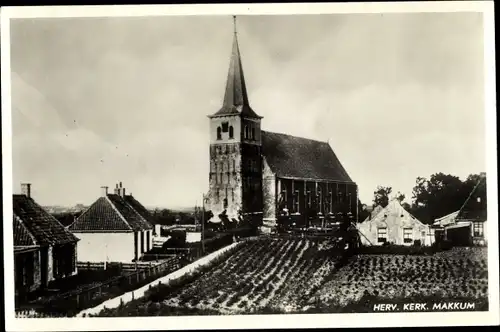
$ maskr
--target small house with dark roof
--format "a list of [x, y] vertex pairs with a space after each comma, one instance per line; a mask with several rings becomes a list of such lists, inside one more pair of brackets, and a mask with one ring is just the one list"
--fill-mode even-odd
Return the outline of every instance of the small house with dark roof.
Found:
[[21, 295], [46, 287], [52, 282], [77, 274], [77, 247], [78, 239], [70, 232], [54, 217], [42, 208], [31, 196], [31, 185], [22, 183], [22, 194], [13, 194], [13, 222], [15, 286], [16, 294]]
[[455, 245], [487, 245], [486, 228], [487, 230], [487, 202], [486, 179], [486, 173], [482, 172], [477, 183], [460, 209], [446, 216], [436, 219], [432, 226], [438, 238], [448, 240]]
[[351, 213], [356, 221], [358, 199], [356, 183], [352, 180], [328, 143], [320, 141], [279, 133], [268, 132], [261, 129], [262, 118], [250, 106], [243, 70], [237, 34], [235, 28], [231, 55], [224, 96], [221, 108], [209, 117], [210, 129], [210, 158], [209, 189], [206, 197], [206, 208], [212, 211], [214, 217], [210, 220], [218, 223], [223, 215], [230, 220], [237, 220], [240, 214], [254, 216], [262, 222], [264, 232], [275, 228], [278, 217], [283, 210], [308, 221], [309, 216], [319, 216], [345, 214]]
[[79, 262], [130, 262], [140, 259], [143, 254], [151, 250], [153, 246], [153, 217], [145, 207], [131, 194], [128, 194], [120, 181], [112, 194], [108, 193], [108, 187], [101, 187], [102, 195], [69, 226], [69, 230], [81, 240], [78, 249]]

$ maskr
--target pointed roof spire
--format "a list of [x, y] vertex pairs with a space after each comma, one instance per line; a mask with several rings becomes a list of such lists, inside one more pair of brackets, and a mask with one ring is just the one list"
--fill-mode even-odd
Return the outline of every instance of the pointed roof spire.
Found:
[[224, 98], [222, 108], [212, 116], [219, 116], [235, 114], [241, 114], [249, 117], [260, 118], [251, 108], [249, 104], [247, 91], [243, 71], [240, 52], [238, 43], [237, 34], [236, 17], [233, 15], [233, 28], [234, 30], [232, 50], [229, 69], [228, 73]]

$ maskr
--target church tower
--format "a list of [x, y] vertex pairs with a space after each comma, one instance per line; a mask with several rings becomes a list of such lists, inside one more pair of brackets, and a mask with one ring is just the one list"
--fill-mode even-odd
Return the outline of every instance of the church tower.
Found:
[[209, 187], [207, 207], [216, 217], [225, 211], [229, 218], [237, 218], [238, 212], [249, 213], [262, 213], [261, 123], [262, 117], [256, 114], [249, 105], [238, 42], [235, 17], [234, 22], [234, 30], [232, 50], [222, 106], [217, 112], [209, 116], [210, 126], [210, 164]]

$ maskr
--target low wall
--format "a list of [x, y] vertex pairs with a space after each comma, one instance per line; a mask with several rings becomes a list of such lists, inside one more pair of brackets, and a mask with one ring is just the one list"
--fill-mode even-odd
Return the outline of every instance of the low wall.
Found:
[[106, 301], [95, 307], [83, 310], [75, 316], [78, 317], [84, 317], [91, 314], [94, 315], [106, 308], [115, 308], [119, 307], [121, 303], [125, 304], [135, 299], [142, 298], [150, 287], [154, 287], [162, 283], [166, 283], [172, 280], [182, 277], [182, 276], [194, 271], [197, 267], [203, 266], [209, 263], [214, 259], [222, 254], [232, 249], [238, 245], [238, 241], [230, 245], [220, 249], [168, 275], [160, 278], [140, 288], [122, 295]]

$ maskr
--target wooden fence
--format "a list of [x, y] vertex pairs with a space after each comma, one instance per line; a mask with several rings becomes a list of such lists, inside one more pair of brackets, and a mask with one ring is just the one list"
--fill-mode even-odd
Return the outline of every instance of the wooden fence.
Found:
[[[78, 270], [89, 270], [91, 271], [108, 269], [115, 268], [119, 269], [120, 271], [129, 272], [133, 272], [146, 269], [150, 269], [154, 265], [162, 264], [162, 262], [154, 261], [150, 261], [148, 262], [127, 263], [117, 262], [111, 262], [107, 263], [101, 262], [78, 262], [77, 265]], [[168, 259], [175, 257], [175, 255], [167, 255], [169, 256], [163, 257], [163, 259], [167, 258]]]
[[[120, 276], [111, 279], [106, 282], [80, 289], [67, 292], [48, 299], [35, 301], [23, 307], [16, 308], [16, 317], [55, 317], [72, 316], [82, 310], [99, 304], [106, 300], [140, 287], [158, 278], [168, 274], [182, 267], [183, 263], [178, 257], [170, 257], [172, 258], [158, 264], [137, 264], [138, 269]], [[86, 263], [85, 267], [96, 268], [102, 267], [95, 263], [92, 264]]]

